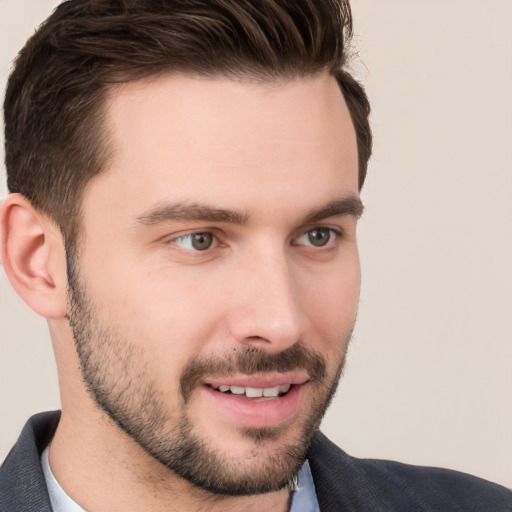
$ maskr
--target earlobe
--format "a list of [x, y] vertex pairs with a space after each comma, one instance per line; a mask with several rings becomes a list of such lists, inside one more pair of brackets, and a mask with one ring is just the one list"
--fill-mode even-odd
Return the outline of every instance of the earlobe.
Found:
[[61, 318], [65, 316], [67, 305], [67, 285], [65, 252], [60, 231], [49, 217], [35, 209], [25, 197], [19, 194], [11, 194], [5, 199], [0, 208], [1, 251], [2, 263], [6, 273], [13, 287], [26, 303], [37, 313], [46, 318]]

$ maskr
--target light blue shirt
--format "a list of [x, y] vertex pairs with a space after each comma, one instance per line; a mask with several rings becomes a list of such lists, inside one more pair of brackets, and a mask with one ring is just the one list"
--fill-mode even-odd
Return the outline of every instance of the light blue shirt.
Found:
[[293, 496], [290, 512], [320, 512], [319, 504], [317, 498], [313, 479], [310, 467], [307, 459], [298, 473], [298, 480], [297, 489]]
[[[298, 474], [297, 488], [293, 495], [290, 512], [320, 512], [318, 501], [316, 495], [315, 488], [310, 468], [307, 459]], [[48, 447], [42, 452], [41, 461], [44, 475], [50, 498], [51, 505], [54, 512], [87, 512], [85, 510], [66, 494], [52, 473], [49, 463], [49, 449]]]
[[66, 494], [52, 473], [49, 463], [49, 446], [43, 452], [41, 456], [41, 461], [44, 475], [49, 495], [52, 508], [54, 512], [86, 512], [85, 510]]

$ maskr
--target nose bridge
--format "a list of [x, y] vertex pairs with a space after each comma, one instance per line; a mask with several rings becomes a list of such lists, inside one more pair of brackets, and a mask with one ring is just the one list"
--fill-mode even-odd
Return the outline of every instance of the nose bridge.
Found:
[[301, 309], [298, 291], [298, 283], [285, 247], [275, 244], [266, 243], [260, 250], [254, 251], [250, 257], [244, 258], [239, 262], [236, 281], [233, 282], [237, 289], [235, 293], [230, 327], [232, 335], [242, 344], [263, 345], [266, 351], [280, 351], [294, 344], [301, 338], [305, 325], [305, 317]]

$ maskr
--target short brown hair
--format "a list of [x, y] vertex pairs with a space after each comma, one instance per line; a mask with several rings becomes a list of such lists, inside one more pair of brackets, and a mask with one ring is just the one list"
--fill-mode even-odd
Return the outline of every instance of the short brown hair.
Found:
[[108, 139], [102, 118], [104, 101], [109, 86], [163, 73], [182, 72], [203, 76], [223, 75], [235, 77], [244, 76], [264, 81], [313, 75], [326, 70], [337, 79], [349, 109], [356, 132], [359, 158], [359, 187], [363, 185], [371, 150], [372, 137], [368, 119], [370, 108], [364, 89], [347, 71], [348, 47], [352, 34], [352, 19], [348, 0], [71, 0], [61, 3], [28, 41], [19, 54], [8, 82], [4, 106], [6, 157], [9, 191], [22, 193], [36, 207], [54, 219], [68, 242], [77, 241], [81, 197], [88, 182], [105, 168], [108, 160]]

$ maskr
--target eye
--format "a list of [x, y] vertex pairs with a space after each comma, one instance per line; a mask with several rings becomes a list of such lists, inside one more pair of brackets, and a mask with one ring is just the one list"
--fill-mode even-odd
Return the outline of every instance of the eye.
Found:
[[214, 235], [209, 232], [199, 232], [197, 233], [192, 233], [180, 236], [171, 241], [174, 244], [184, 249], [192, 251], [204, 251], [208, 249], [213, 245], [214, 241]]
[[305, 245], [316, 247], [323, 247], [329, 244], [333, 238], [334, 238], [338, 235], [332, 229], [319, 227], [310, 230], [303, 234], [296, 240], [296, 244]]

